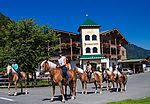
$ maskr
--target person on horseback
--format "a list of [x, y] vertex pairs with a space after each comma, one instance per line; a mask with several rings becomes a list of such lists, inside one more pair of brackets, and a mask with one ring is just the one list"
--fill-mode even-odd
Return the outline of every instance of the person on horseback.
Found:
[[15, 59], [13, 59], [12, 66], [12, 67], [17, 73], [20, 80], [22, 77], [22, 76], [19, 70], [18, 64], [17, 64]]
[[66, 63], [66, 57], [61, 54], [60, 53], [58, 61], [59, 65], [62, 70], [62, 74], [63, 78], [67, 78], [68, 77]]
[[122, 69], [121, 64], [118, 64], [118, 70], [120, 73], [121, 75], [122, 73]]
[[89, 81], [89, 83], [92, 75], [92, 67], [89, 61], [87, 63], [86, 70], [87, 76]]
[[66, 60], [66, 66], [68, 70], [71, 70], [71, 66], [70, 61], [67, 57]]

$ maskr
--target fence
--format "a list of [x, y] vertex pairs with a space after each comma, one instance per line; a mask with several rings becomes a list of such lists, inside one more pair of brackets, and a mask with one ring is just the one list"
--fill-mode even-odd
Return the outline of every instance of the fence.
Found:
[[[46, 86], [50, 86], [51, 85], [50, 78], [48, 77], [41, 77], [43, 78], [37, 77], [37, 78], [35, 81], [34, 79], [29, 81], [28, 83], [30, 84], [26, 86], [30, 87], [35, 87]], [[8, 83], [8, 78], [2, 78], [1, 76], [0, 81], [0, 87], [7, 87]], [[19, 87], [21, 87], [20, 84]], [[23, 84], [23, 86], [24, 86], [24, 85]], [[13, 87], [13, 86], [12, 85], [12, 87]]]
[[0, 85], [7, 85], [8, 83], [8, 78], [0, 78]]

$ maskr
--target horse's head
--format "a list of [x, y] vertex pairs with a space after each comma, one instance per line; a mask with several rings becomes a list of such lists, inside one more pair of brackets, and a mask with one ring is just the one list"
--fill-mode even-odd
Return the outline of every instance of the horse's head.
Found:
[[40, 66], [40, 75], [43, 75], [45, 72], [50, 71], [50, 66], [47, 60], [46, 60], [42, 62]]
[[74, 70], [75, 73], [79, 74], [84, 73], [83, 69], [79, 68], [80, 67], [75, 67]]
[[7, 70], [7, 75], [10, 75], [12, 72], [12, 68], [9, 64], [6, 68]]

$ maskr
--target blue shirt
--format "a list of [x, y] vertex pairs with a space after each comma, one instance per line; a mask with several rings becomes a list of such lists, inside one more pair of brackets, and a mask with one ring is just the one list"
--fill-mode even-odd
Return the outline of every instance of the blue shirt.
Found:
[[12, 68], [13, 67], [15, 71], [18, 71], [18, 64], [12, 64]]

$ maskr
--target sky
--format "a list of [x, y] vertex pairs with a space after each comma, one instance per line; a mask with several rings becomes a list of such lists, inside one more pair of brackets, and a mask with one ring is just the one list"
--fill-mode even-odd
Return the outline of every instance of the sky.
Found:
[[[145, 49], [150, 49], [150, 0], [0, 0], [0, 12], [11, 19], [17, 21], [21, 20], [24, 18], [32, 18], [40, 25], [44, 25], [46, 24], [53, 28], [70, 32], [78, 33], [78, 27], [88, 18], [92, 19], [95, 22], [101, 26], [99, 31], [104, 31], [113, 29], [115, 28], [119, 30], [129, 43], [134, 44]], [[88, 17], [86, 17], [86, 14], [88, 14]]]

